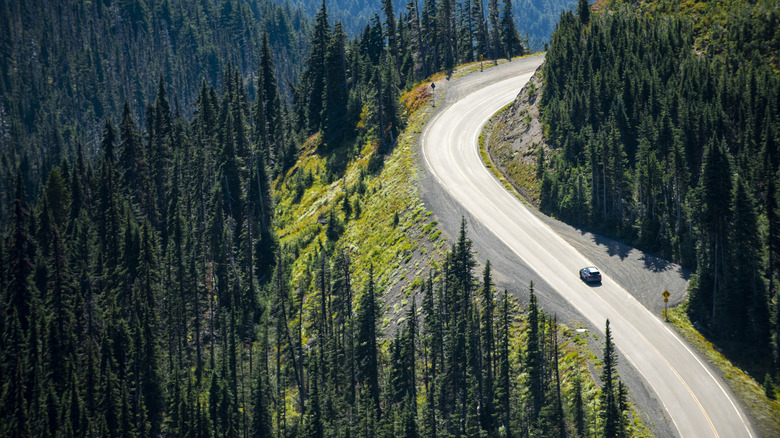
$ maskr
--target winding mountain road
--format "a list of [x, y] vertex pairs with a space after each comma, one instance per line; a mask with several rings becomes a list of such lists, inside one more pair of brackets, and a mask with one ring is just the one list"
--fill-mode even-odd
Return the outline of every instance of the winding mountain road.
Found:
[[681, 437], [754, 437], [758, 436], [736, 399], [721, 378], [665, 323], [636, 300], [631, 294], [604, 272], [602, 285], [587, 285], [578, 278], [579, 268], [593, 264], [508, 192], [482, 164], [478, 149], [478, 137], [486, 121], [516, 97], [520, 90], [544, 59], [537, 57], [518, 62], [506, 71], [506, 78], [483, 87], [471, 94], [460, 96], [438, 112], [426, 127], [422, 135], [422, 159], [435, 180], [484, 227], [490, 230], [543, 280], [551, 286], [594, 326], [603, 328], [606, 320], [610, 320], [614, 341], [620, 352], [642, 376], [648, 388], [660, 401]]

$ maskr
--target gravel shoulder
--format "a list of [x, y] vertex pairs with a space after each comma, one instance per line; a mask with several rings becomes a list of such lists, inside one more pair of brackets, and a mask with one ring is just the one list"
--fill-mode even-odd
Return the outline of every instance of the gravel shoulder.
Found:
[[[528, 286], [532, 280], [539, 303], [547, 313], [556, 315], [560, 321], [572, 328], [586, 328], [591, 334], [589, 344], [597, 356], [601, 356], [603, 327], [593, 327], [553, 289], [544, 282], [489, 230], [484, 227], [445, 191], [427, 170], [421, 159], [417, 161], [422, 170], [419, 185], [420, 194], [427, 208], [438, 222], [444, 236], [452, 243], [457, 238], [462, 216], [467, 219], [469, 226], [468, 234], [473, 241], [477, 259], [480, 263], [490, 259], [498, 291], [506, 289], [524, 304], [528, 303]], [[572, 227], [536, 212], [543, 221], [608, 275], [630, 292], [653, 313], [660, 314], [663, 308], [662, 292], [667, 289], [671, 294], [670, 305], [683, 301], [689, 275], [677, 266], [610, 239]], [[538, 63], [538, 57], [527, 57], [471, 74], [453, 81], [436, 82], [437, 106], [430, 111], [438, 112], [463, 97], [484, 86], [498, 81], [511, 71], [527, 71], [530, 65]], [[618, 368], [621, 378], [630, 388], [632, 402], [650, 430], [656, 436], [677, 436], [676, 430], [667, 417], [661, 404], [644, 384], [641, 375], [624, 360], [620, 360]], [[572, 266], [570, 275], [577, 276], [580, 266]]]

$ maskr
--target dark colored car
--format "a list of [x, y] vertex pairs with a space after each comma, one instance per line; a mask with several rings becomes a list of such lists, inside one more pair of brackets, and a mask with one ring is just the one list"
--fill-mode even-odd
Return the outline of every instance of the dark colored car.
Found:
[[600, 283], [601, 281], [601, 275], [599, 271], [596, 267], [584, 267], [579, 272], [580, 278], [587, 283], [595, 282]]

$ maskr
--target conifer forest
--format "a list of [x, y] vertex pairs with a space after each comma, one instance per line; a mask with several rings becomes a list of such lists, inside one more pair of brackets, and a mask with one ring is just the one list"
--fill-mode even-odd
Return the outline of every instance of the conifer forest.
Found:
[[[517, 292], [496, 288], [490, 261], [477, 259], [464, 218], [457, 236], [439, 254], [429, 250], [401, 302], [387, 303], [386, 281], [397, 267], [356, 258], [344, 228], [357, 221], [382, 184], [381, 173], [417, 109], [430, 101], [430, 77], [448, 77], [460, 64], [509, 62], [533, 49], [547, 48], [540, 105], [548, 151], [538, 149], [541, 211], [625, 240], [694, 270], [687, 311], [708, 335], [732, 347], [751, 341], [746, 361], [778, 378], [780, 334], [780, 109], [778, 1], [755, 0], [749, 8], [696, 8], [700, 2], [598, 0], [596, 9], [582, 0], [440, 0], [322, 1], [228, 0], [3, 0], [0, 4], [0, 437], [625, 437], [647, 435], [620, 375], [609, 322], [594, 345], [538, 306], [533, 282]], [[280, 230], [295, 220], [281, 206], [304, 204], [306, 191], [316, 184], [346, 187], [306, 238], [292, 239]], [[322, 157], [321, 172], [298, 164], [310, 155]], [[398, 212], [385, 212], [394, 228], [404, 221]], [[359, 177], [346, 177], [350, 166], [360, 166]], [[387, 249], [380, 245], [365, 251], [376, 255]]]
[[777, 72], [780, 49], [780, 9], [777, 1], [694, 3], [667, 1], [649, 2], [634, 10], [627, 1], [614, 1], [606, 13], [594, 14], [585, 8], [562, 13], [543, 68], [544, 86], [540, 103], [546, 138], [555, 146], [554, 151], [538, 159], [542, 210], [564, 219], [626, 240], [695, 271], [689, 288], [688, 315], [704, 333], [759, 376], [777, 373], [780, 354], [780, 246], [778, 197], [780, 138], [780, 77]]
[[[312, 18], [290, 5], [263, 0], [125, 0], [10, 2], [0, 4], [0, 215], [2, 238], [0, 249], [0, 435], [5, 437], [166, 436], [200, 437], [451, 436], [583, 436], [605, 429], [620, 437], [631, 431], [627, 392], [616, 373], [616, 356], [609, 336], [604, 344], [603, 389], [595, 386], [576, 336], [538, 308], [530, 285], [531, 306], [522, 310], [508, 291], [496, 291], [488, 260], [479, 269], [464, 222], [457, 240], [440, 260], [431, 260], [392, 331], [383, 322], [384, 294], [377, 277], [388, 268], [354, 264], [338, 224], [360, 216], [360, 186], [323, 228], [315, 255], [303, 260], [301, 244], [282, 243], [275, 224], [276, 201], [287, 195], [298, 203], [314, 175], [295, 171], [302, 144], [315, 140], [317, 153], [328, 157], [326, 172], [316, 177], [337, 180], [366, 144], [374, 147], [364, 179], [377, 178], [371, 167], [390, 153], [408, 115], [399, 100], [402, 92], [434, 73], [479, 59], [511, 58], [526, 52], [509, 1], [409, 0], [400, 11], [387, 0], [353, 37], [329, 13], [325, 0]], [[293, 266], [303, 266], [304, 275], [293, 276]]]

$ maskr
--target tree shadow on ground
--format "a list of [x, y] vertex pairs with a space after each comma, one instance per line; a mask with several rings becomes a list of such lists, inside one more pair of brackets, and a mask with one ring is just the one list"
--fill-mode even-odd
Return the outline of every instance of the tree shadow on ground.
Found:
[[588, 234], [592, 235], [594, 243], [599, 246], [605, 247], [608, 255], [612, 257], [617, 255], [622, 260], [628, 258], [631, 252], [635, 250], [641, 252], [640, 259], [644, 262], [645, 268], [653, 272], [662, 272], [671, 269], [673, 270], [679, 268], [684, 279], [689, 280], [692, 273], [689, 269], [683, 269], [679, 264], [674, 263], [645, 251], [634, 247], [621, 241], [611, 238], [602, 235], [581, 227], [577, 230], [584, 236]]

